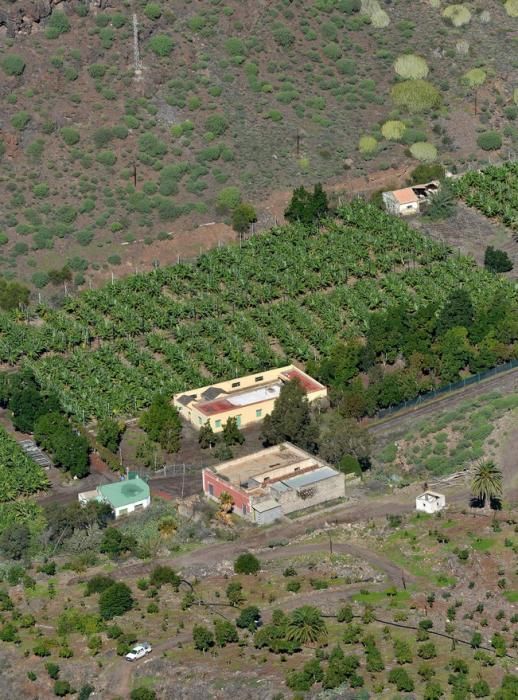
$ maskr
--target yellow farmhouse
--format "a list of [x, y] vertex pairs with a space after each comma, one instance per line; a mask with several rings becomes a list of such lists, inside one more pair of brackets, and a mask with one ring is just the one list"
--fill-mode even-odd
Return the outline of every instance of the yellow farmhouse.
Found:
[[327, 388], [295, 366], [287, 366], [215, 384], [174, 395], [173, 402], [183, 418], [199, 429], [208, 422], [215, 432], [221, 431], [228, 418], [235, 418], [239, 427], [244, 427], [261, 420], [272, 411], [284, 383], [297, 378], [305, 390], [309, 403], [327, 396]]

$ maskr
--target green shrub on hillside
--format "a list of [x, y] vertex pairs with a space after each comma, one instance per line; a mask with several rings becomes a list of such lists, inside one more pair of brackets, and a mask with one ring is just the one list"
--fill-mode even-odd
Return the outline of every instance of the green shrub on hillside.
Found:
[[420, 184], [435, 180], [442, 180], [446, 174], [443, 166], [439, 164], [420, 164], [411, 172], [411, 184]]
[[205, 128], [210, 132], [218, 136], [224, 134], [228, 127], [228, 123], [226, 118], [220, 114], [213, 114], [206, 120], [205, 124]]
[[493, 150], [498, 150], [502, 145], [502, 138], [498, 132], [494, 131], [489, 131], [481, 134], [477, 139], [477, 143], [481, 149], [488, 151]]
[[219, 191], [216, 201], [216, 207], [221, 213], [229, 212], [235, 209], [241, 201], [242, 196], [238, 187], [230, 186]]
[[57, 39], [62, 34], [70, 31], [70, 22], [66, 14], [60, 10], [54, 9], [47, 22], [46, 36], [50, 39]]
[[7, 75], [14, 76], [20, 76], [24, 72], [26, 64], [23, 58], [17, 54], [8, 54], [2, 59], [1, 64], [2, 68]]
[[394, 85], [391, 91], [391, 97], [396, 105], [411, 112], [423, 112], [439, 106], [441, 102], [441, 95], [437, 88], [427, 81], [423, 80], [408, 80]]
[[161, 17], [162, 13], [161, 6], [157, 3], [152, 2], [145, 5], [144, 13], [147, 18], [153, 20], [157, 20]]
[[88, 69], [90, 76], [94, 79], [98, 79], [103, 77], [106, 73], [107, 67], [102, 64], [92, 64]]
[[492, 246], [488, 246], [485, 251], [484, 266], [489, 270], [496, 273], [507, 272], [513, 269], [513, 263], [506, 252], [495, 248]]
[[150, 40], [149, 45], [151, 49], [157, 56], [164, 57], [169, 56], [173, 49], [174, 43], [172, 39], [168, 36], [163, 34], [153, 36]]
[[373, 137], [368, 135], [360, 136], [358, 147], [359, 151], [364, 154], [369, 154], [373, 153], [377, 150], [378, 144], [377, 140]]
[[109, 620], [116, 616], [119, 616], [132, 609], [134, 602], [131, 591], [127, 585], [121, 582], [117, 582], [102, 592], [99, 601], [99, 608], [101, 617], [105, 620]]
[[103, 150], [97, 154], [96, 159], [99, 163], [105, 166], [111, 167], [116, 163], [117, 159], [116, 155], [113, 151], [107, 150]]
[[30, 114], [26, 111], [20, 111], [14, 115], [11, 119], [11, 125], [16, 129], [21, 131], [26, 127], [31, 120]]
[[63, 140], [68, 146], [72, 146], [76, 144], [80, 141], [80, 133], [75, 129], [71, 127], [63, 127], [60, 131], [60, 135]]

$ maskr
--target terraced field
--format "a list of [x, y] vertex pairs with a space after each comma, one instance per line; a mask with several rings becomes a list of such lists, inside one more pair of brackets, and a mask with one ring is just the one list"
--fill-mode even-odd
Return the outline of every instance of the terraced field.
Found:
[[294, 360], [304, 363], [329, 349], [338, 340], [362, 336], [368, 325], [370, 313], [400, 302], [417, 308], [431, 301], [443, 302], [452, 289], [461, 284], [470, 293], [475, 307], [485, 306], [499, 289], [515, 294], [507, 281], [477, 268], [471, 259], [451, 255], [446, 247], [414, 232], [403, 222], [383, 214], [373, 206], [358, 202], [340, 209], [340, 220], [327, 222], [322, 230], [295, 225], [274, 229], [243, 244], [212, 250], [192, 265], [178, 265], [127, 278], [96, 291], [88, 291], [67, 300], [61, 311], [40, 307], [37, 316], [24, 321], [5, 314], [1, 317], [0, 360], [14, 365], [25, 358], [44, 385], [58, 390], [65, 408], [82, 420], [114, 414], [131, 416], [147, 405], [156, 391], [171, 393], [215, 380], [253, 372]]

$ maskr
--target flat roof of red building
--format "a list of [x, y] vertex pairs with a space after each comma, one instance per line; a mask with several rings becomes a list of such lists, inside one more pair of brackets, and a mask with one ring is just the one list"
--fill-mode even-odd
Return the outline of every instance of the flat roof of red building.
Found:
[[[197, 407], [199, 411], [208, 416], [212, 416], [218, 414], [223, 413], [243, 407], [267, 402], [278, 396], [280, 390], [272, 391], [272, 396], [264, 396], [264, 389], [268, 387], [279, 387], [283, 380], [288, 380], [297, 379], [301, 384], [306, 393], [310, 393], [324, 389], [324, 386], [297, 368], [294, 368], [280, 374], [279, 379], [274, 381], [258, 385], [245, 390], [241, 389], [229, 394], [229, 398], [221, 397], [205, 402], [199, 403]], [[233, 402], [231, 397], [245, 397], [248, 393], [251, 399]], [[261, 398], [256, 397], [261, 393]]]

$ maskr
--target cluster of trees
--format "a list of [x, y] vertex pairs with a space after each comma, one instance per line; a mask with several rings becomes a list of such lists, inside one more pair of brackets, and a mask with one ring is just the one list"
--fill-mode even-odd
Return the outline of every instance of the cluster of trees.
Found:
[[81, 478], [89, 474], [89, 446], [87, 441], [62, 412], [58, 397], [53, 393], [43, 389], [31, 370], [24, 369], [15, 374], [0, 374], [0, 404], [10, 410], [14, 427], [21, 432], [33, 433], [35, 441], [51, 454], [56, 465], [70, 472], [72, 476]]
[[15, 374], [0, 374], [0, 402], [2, 406], [10, 410], [13, 425], [17, 431], [28, 433], [34, 432], [34, 426], [37, 419], [46, 414], [60, 411], [60, 404], [56, 394], [43, 390], [31, 370], [24, 369]]
[[82, 507], [77, 501], [65, 506], [58, 504], [51, 504], [45, 508], [41, 532], [29, 526], [34, 523], [12, 522], [4, 526], [0, 538], [0, 550], [5, 557], [16, 560], [24, 560], [28, 562], [32, 553], [43, 546], [50, 545], [55, 551], [76, 533], [90, 533], [96, 528], [104, 530], [113, 518], [113, 513], [109, 505], [93, 501]]
[[39, 416], [34, 425], [34, 437], [37, 443], [52, 456], [55, 465], [64, 469], [76, 478], [82, 478], [88, 475], [90, 471], [89, 464], [89, 445], [87, 440], [74, 428], [66, 417], [56, 411]]
[[319, 453], [322, 458], [332, 463], [345, 473], [359, 473], [370, 466], [369, 458], [371, 449], [369, 434], [353, 419], [341, 415], [337, 412], [329, 412], [315, 415], [309, 405], [305, 391], [296, 378], [284, 384], [271, 414], [264, 418], [261, 435], [263, 442], [267, 446], [287, 441], [313, 453]]
[[209, 421], [200, 429], [198, 439], [199, 444], [202, 449], [211, 449], [215, 448], [215, 456], [221, 459], [229, 459], [233, 457], [232, 447], [243, 444], [245, 440], [245, 436], [239, 429], [236, 418], [231, 417], [227, 419], [222, 432], [215, 433], [212, 428]]
[[373, 415], [378, 409], [397, 404], [437, 387], [458, 380], [463, 372], [478, 373], [516, 356], [516, 342], [518, 338], [518, 309], [515, 301], [503, 292], [498, 292], [481, 307], [476, 308], [468, 292], [461, 288], [452, 292], [443, 307], [433, 302], [416, 310], [404, 305], [396, 305], [384, 311], [371, 314], [364, 342], [356, 341], [337, 344], [323, 359], [308, 362], [308, 371], [331, 388], [331, 400], [342, 415], [356, 418], [366, 415]]
[[202, 625], [195, 625], [193, 629], [193, 640], [195, 649], [205, 652], [214, 646], [220, 647], [224, 647], [228, 644], [237, 643], [239, 639], [238, 633], [235, 625], [229, 621], [215, 617], [213, 621], [214, 629], [213, 633], [209, 628]]
[[311, 224], [325, 217], [329, 212], [329, 206], [327, 194], [323, 189], [321, 184], [316, 184], [312, 192], [307, 190], [302, 186], [294, 190], [290, 203], [284, 213], [285, 219], [291, 223], [299, 222], [305, 224]]

